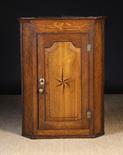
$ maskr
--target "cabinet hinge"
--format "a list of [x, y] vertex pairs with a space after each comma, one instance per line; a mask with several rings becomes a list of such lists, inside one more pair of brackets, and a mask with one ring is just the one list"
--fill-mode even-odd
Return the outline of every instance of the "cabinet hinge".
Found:
[[90, 52], [91, 51], [91, 47], [92, 47], [90, 43], [88, 43], [87, 46], [87, 52]]
[[89, 111], [87, 111], [87, 119], [91, 119], [92, 115], [93, 114]]

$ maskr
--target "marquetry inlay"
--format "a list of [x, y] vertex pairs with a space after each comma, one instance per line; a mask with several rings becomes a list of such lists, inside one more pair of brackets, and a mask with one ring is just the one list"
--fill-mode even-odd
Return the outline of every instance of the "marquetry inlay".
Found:
[[68, 31], [70, 32], [75, 31], [82, 32], [86, 32], [92, 27], [90, 26], [94, 23], [88, 22], [83, 22], [81, 23], [77, 21], [76, 22], [74, 21], [75, 22], [63, 21], [50, 21], [46, 23], [44, 22], [46, 21], [39, 21], [41, 22], [33, 21], [32, 20], [33, 26], [38, 30], [36, 31], [45, 32], [43, 31], [48, 32], [57, 32]]
[[70, 87], [70, 86], [69, 82], [70, 78], [64, 78], [63, 69], [62, 70], [61, 79], [56, 79], [58, 82], [57, 88], [58, 86], [62, 86], [63, 88], [63, 94], [66, 86]]

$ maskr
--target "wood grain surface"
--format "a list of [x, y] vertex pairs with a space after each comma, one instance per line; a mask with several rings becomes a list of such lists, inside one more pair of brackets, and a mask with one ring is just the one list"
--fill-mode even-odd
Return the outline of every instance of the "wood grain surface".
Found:
[[[32, 138], [42, 138], [65, 137], [95, 137], [104, 134], [103, 103], [103, 65], [104, 41], [103, 43], [104, 35], [104, 18], [98, 18], [68, 19], [38, 19], [24, 19], [24, 18], [20, 20], [21, 22], [21, 55], [22, 81], [23, 103], [23, 128], [22, 135]], [[43, 88], [44, 89], [43, 93], [38, 92], [41, 88], [40, 81], [42, 77], [45, 81]], [[86, 113], [90, 113], [89, 117]], [[88, 47], [90, 44], [90, 50]]]

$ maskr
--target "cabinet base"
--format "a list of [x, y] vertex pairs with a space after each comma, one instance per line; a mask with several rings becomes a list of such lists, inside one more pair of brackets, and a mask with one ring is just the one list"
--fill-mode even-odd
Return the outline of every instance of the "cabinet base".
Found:
[[54, 136], [56, 135], [52, 136], [48, 135], [49, 136], [43, 135], [44, 136], [40, 135], [32, 135], [22, 134], [22, 136], [32, 139], [49, 139], [62, 138], [94, 138], [99, 137], [105, 134], [103, 133], [105, 132], [101, 132], [96, 134], [90, 135], [69, 135], [71, 136], [66, 135], [62, 136], [64, 135], [60, 135]]

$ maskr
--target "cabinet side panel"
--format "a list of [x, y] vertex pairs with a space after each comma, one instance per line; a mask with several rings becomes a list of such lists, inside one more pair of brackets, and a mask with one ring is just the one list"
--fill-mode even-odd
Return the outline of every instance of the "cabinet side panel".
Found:
[[104, 94], [104, 34], [104, 20], [97, 20], [95, 26], [95, 32], [94, 49], [94, 134], [103, 134], [104, 132], [104, 100], [103, 102]]
[[24, 135], [28, 135], [32, 134], [32, 116], [32, 110], [33, 99], [31, 81], [30, 77], [32, 77], [32, 60], [31, 51], [31, 44], [29, 23], [21, 23], [21, 55], [21, 66], [22, 82], [22, 90], [23, 106], [23, 119], [22, 121], [23, 125], [22, 134]]

